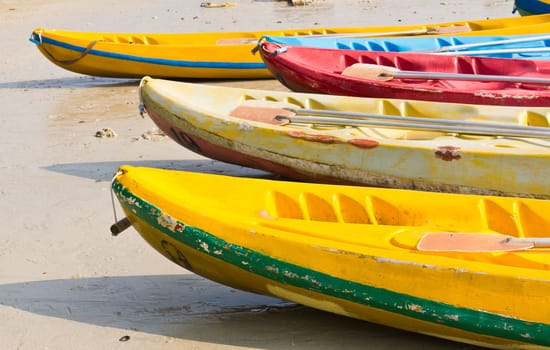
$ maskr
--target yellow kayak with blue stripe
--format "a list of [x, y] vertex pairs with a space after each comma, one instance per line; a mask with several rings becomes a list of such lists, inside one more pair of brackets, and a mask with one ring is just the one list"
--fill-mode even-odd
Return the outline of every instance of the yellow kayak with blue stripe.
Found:
[[32, 33], [30, 39], [47, 59], [61, 68], [77, 73], [93, 76], [121, 78], [140, 78], [147, 75], [159, 78], [182, 78], [233, 79], [266, 78], [272, 77], [259, 56], [251, 53], [258, 41], [264, 35], [279, 36], [328, 36], [338, 35], [387, 36], [447, 35], [460, 33], [466, 35], [533, 34], [550, 31], [550, 14], [541, 16], [519, 17], [417, 25], [329, 28], [313, 28], [243, 32], [206, 32], [173, 34], [161, 33], [129, 33], [89, 32], [36, 28]]

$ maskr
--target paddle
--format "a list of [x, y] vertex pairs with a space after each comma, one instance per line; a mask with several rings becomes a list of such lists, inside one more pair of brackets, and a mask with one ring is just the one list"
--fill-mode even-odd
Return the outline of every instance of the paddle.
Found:
[[550, 40], [550, 35], [544, 35], [542, 36], [535, 36], [525, 37], [513, 39], [507, 39], [491, 41], [481, 42], [468, 44], [464, 44], [443, 46], [437, 49], [428, 51], [434, 53], [450, 51], [454, 51], [479, 47], [494, 46], [498, 45], [519, 43], [536, 41], [543, 40]]
[[550, 238], [521, 238], [500, 234], [465, 233], [461, 232], [435, 232], [433, 233], [426, 233], [421, 239], [417, 245], [417, 249], [423, 251], [454, 252], [504, 252], [530, 249], [533, 248], [546, 248], [550, 247]]
[[523, 77], [503, 75], [462, 74], [454, 73], [446, 73], [415, 71], [403, 71], [398, 68], [374, 64], [356, 63], [345, 68], [341, 75], [380, 81], [389, 81], [393, 79], [405, 79], [409, 78], [413, 79], [440, 80], [440, 79], [455, 80], [484, 81], [498, 81], [523, 83], [550, 84], [550, 79], [534, 77]]
[[[403, 129], [427, 131], [425, 130], [433, 131], [453, 133], [479, 135], [486, 135], [506, 137], [550, 138], [550, 131], [545, 130], [541, 131], [537, 130], [532, 130], [522, 131], [519, 126], [517, 130], [502, 128], [464, 127], [448, 125], [430, 125], [426, 123], [407, 123], [406, 121], [398, 122], [390, 122], [371, 120], [348, 119], [324, 117], [302, 116], [296, 116], [292, 117], [284, 116], [275, 116], [275, 120], [281, 121], [280, 125], [284, 125], [288, 123], [308, 123], [329, 125], [352, 126], [368, 126]], [[406, 116], [402, 119], [406, 120]]]
[[418, 29], [384, 32], [353, 33], [341, 33], [319, 34], [313, 34], [297, 35], [294, 37], [310, 37], [314, 38], [335, 37], [373, 37], [396, 36], [432, 35], [445, 34], [460, 33], [469, 32], [472, 30], [467, 26], [448, 26], [446, 27], [426, 28]]
[[[309, 109], [293, 109], [274, 107], [241, 105], [230, 112], [230, 116], [277, 125], [285, 125], [291, 123], [307, 123], [346, 126], [377, 126], [381, 127], [414, 130], [462, 133], [467, 134], [519, 137], [550, 138], [550, 130], [546, 127], [525, 126], [494, 123], [475, 122], [415, 117], [409, 117], [351, 112]], [[321, 116], [299, 116], [295, 113], [302, 113], [316, 114]]]
[[[372, 119], [391, 120], [403, 122], [416, 122], [429, 124], [462, 126], [478, 128], [482, 127], [486, 128], [501, 129], [507, 129], [516, 131], [527, 132], [531, 131], [547, 133], [550, 132], [547, 126], [537, 126], [521, 125], [501, 123], [479, 122], [475, 121], [459, 120], [411, 116], [387, 115], [369, 113], [349, 112], [336, 111], [332, 110], [308, 109], [287, 109], [295, 114], [306, 114], [346, 119], [349, 118], [361, 120], [367, 119]], [[292, 117], [292, 115], [285, 114], [285, 116]]]
[[[542, 54], [545, 53], [550, 52], [550, 47], [542, 47], [538, 48], [519, 48], [497, 49], [480, 50], [460, 51], [434, 52], [434, 54], [441, 55], [446, 55], [450, 56], [455, 55], [489, 55], [498, 54], [517, 53], [518, 55], [536, 53]], [[536, 58], [537, 56], [533, 56]]]

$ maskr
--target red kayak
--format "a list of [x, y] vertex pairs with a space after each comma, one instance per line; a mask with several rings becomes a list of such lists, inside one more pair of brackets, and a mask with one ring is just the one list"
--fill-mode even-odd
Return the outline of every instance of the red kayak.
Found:
[[453, 56], [419, 53], [378, 52], [361, 50], [344, 50], [285, 45], [263, 42], [258, 50], [267, 67], [280, 82], [293, 91], [368, 97], [405, 99], [474, 104], [513, 106], [527, 106], [550, 107], [550, 60], [538, 60], [460, 56]]

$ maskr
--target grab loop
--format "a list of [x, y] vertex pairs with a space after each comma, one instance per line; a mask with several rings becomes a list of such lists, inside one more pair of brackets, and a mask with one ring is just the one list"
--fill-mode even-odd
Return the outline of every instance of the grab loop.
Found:
[[46, 54], [51, 60], [60, 64], [69, 65], [73, 64], [77, 62], [86, 56], [92, 49], [97, 42], [102, 41], [100, 40], [92, 40], [81, 54], [80, 56], [74, 59], [66, 60], [60, 60], [54, 57], [52, 53], [48, 50], [44, 44], [42, 37], [42, 30], [39, 30], [37, 33], [39, 45]]
[[124, 219], [118, 220], [117, 216], [115, 203], [113, 186], [112, 185], [114, 181], [119, 175], [123, 174], [123, 172], [121, 171], [117, 171], [113, 177], [111, 181], [111, 191], [110, 191], [114, 217], [115, 223], [111, 225], [110, 229], [111, 235], [116, 236], [122, 232], [126, 229], [131, 226], [131, 223], [127, 217], [122, 218]]

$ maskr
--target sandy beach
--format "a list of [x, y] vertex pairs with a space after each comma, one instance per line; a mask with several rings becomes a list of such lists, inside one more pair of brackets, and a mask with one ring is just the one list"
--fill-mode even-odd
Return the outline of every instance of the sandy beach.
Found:
[[[57, 67], [45, 59], [28, 39], [33, 29], [39, 27], [82, 31], [167, 32], [229, 31], [286, 28], [414, 24], [518, 16], [512, 14], [512, 0], [416, 0], [407, 2], [400, 0], [318, 0], [304, 7], [291, 7], [284, 1], [254, 0], [235, 0], [232, 8], [203, 8], [199, 0], [128, 1], [0, 0], [0, 15], [2, 52], [0, 56], [0, 102], [5, 108], [0, 118], [3, 134], [0, 140], [0, 201], [0, 349], [303, 349], [471, 349], [475, 347], [397, 330], [314, 310], [277, 299], [246, 293], [211, 282], [180, 268], [157, 253], [131, 228], [118, 237], [112, 237], [108, 228], [114, 222], [109, 183], [119, 165], [129, 164], [244, 176], [265, 176], [262, 172], [210, 160], [189, 152], [156, 132], [155, 124], [138, 113], [137, 80], [98, 78], [75, 74]], [[285, 90], [276, 80], [206, 82], [220, 85]], [[110, 128], [118, 134], [116, 138], [99, 138], [94, 135], [103, 128]]]

